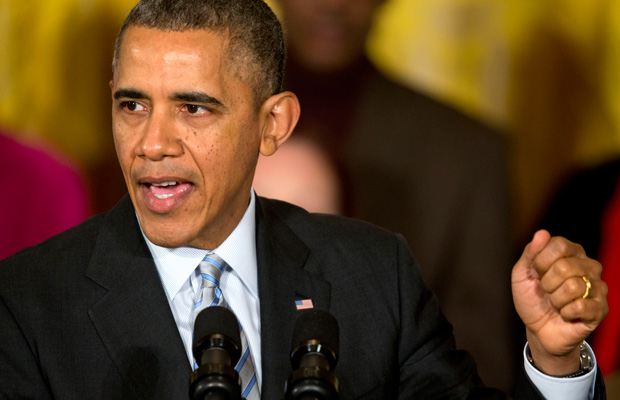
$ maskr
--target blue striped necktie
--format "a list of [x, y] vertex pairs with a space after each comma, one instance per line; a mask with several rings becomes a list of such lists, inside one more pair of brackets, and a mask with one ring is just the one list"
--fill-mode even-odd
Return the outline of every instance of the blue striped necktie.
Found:
[[[221, 276], [227, 265], [224, 260], [214, 253], [208, 255], [200, 262], [199, 268], [202, 279], [202, 287], [194, 300], [193, 321], [200, 312], [207, 307], [216, 306], [228, 307], [220, 288], [220, 282]], [[256, 380], [256, 376], [246, 336], [240, 325], [240, 330], [242, 345], [242, 355], [235, 368], [241, 377], [242, 385], [242, 397], [248, 400], [259, 400], [260, 396], [258, 386]], [[194, 363], [195, 368], [198, 366]]]

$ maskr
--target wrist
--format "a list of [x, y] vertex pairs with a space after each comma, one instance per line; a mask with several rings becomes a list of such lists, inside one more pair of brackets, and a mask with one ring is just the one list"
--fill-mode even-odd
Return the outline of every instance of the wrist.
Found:
[[[526, 343], [525, 352], [526, 359], [535, 369], [548, 376], [556, 378], [575, 378], [586, 374], [593, 370], [595, 366], [595, 361], [590, 349], [584, 341], [577, 347], [577, 361], [575, 362], [574, 350], [569, 355], [557, 356], [553, 356], [546, 352], [538, 352], [537, 356], [532, 355], [530, 343]], [[534, 357], [536, 357], [537, 363]]]

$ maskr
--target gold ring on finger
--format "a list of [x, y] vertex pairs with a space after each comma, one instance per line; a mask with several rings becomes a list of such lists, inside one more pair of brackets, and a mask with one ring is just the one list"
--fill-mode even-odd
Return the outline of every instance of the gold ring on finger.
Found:
[[590, 290], [592, 286], [592, 285], [588, 277], [584, 275], [582, 278], [586, 285], [585, 293], [583, 294], [582, 298], [585, 299], [589, 296]]

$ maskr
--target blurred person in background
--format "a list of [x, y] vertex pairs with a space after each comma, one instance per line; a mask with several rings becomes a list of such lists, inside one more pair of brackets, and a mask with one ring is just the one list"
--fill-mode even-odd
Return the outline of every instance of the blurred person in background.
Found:
[[79, 172], [65, 160], [41, 143], [21, 142], [0, 130], [0, 179], [5, 189], [4, 195], [0, 197], [0, 205], [2, 224], [0, 232], [0, 259], [3, 259], [28, 246], [34, 245], [83, 221], [88, 217], [88, 200], [87, 191]]
[[[503, 349], [513, 347], [514, 314], [510, 303], [509, 276], [512, 245], [509, 228], [508, 178], [504, 139], [501, 135], [422, 94], [411, 90], [387, 78], [372, 65], [364, 53], [366, 39], [382, 0], [362, 0], [354, 2], [338, 0], [278, 0], [282, 21], [286, 28], [289, 54], [284, 86], [298, 95], [303, 109], [293, 137], [311, 139], [330, 157], [342, 180], [343, 214], [364, 219], [405, 235], [421, 265], [424, 279], [438, 296], [444, 311], [453, 325], [459, 346], [469, 349], [478, 361], [480, 375], [487, 384], [508, 388], [512, 381], [514, 362], [510, 357], [497, 357]], [[479, 336], [479, 326], [487, 327], [489, 335]], [[278, 168], [294, 168], [294, 159], [286, 166], [283, 161]], [[256, 179], [264, 180], [259, 163]], [[257, 193], [270, 196], [258, 187]], [[295, 197], [282, 198], [295, 202]]]
[[279, 148], [277, 153], [268, 157], [260, 155], [253, 185], [254, 189], [263, 196], [271, 198], [282, 199], [302, 207], [310, 212], [336, 214], [342, 214], [342, 182], [337, 170], [324, 150], [312, 140], [302, 137], [296, 137], [289, 140]]

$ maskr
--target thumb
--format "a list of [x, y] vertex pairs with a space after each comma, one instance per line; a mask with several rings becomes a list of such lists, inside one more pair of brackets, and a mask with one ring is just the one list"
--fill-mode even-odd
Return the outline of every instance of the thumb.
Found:
[[548, 231], [544, 230], [538, 230], [534, 235], [531, 242], [526, 246], [522, 254], [515, 267], [518, 268], [530, 268], [532, 265], [536, 257], [545, 247], [549, 242], [551, 240], [551, 236]]

